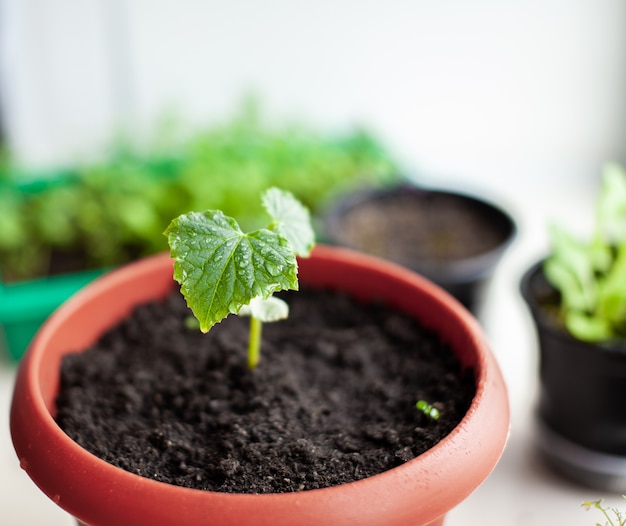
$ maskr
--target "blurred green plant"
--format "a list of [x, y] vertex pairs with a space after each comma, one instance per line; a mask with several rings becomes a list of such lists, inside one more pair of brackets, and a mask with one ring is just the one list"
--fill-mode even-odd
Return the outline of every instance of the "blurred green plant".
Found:
[[248, 105], [231, 119], [196, 133], [172, 151], [141, 155], [128, 146], [123, 144], [109, 161], [48, 179], [25, 183], [5, 170], [0, 180], [0, 268], [4, 281], [21, 280], [63, 271], [111, 266], [167, 249], [167, 244], [161, 234], [173, 217], [192, 210], [219, 209], [228, 215], [239, 217], [242, 228], [253, 229], [264, 213], [257, 196], [266, 189], [275, 185], [291, 192], [314, 214], [336, 193], [361, 185], [379, 185], [393, 182], [397, 173], [391, 158], [372, 136], [360, 130], [338, 137], [328, 137], [300, 125], [271, 127], [261, 117], [257, 107]]
[[603, 341], [615, 339], [626, 339], [626, 171], [618, 165], [612, 164], [606, 166], [597, 203], [594, 230], [589, 240], [582, 241], [572, 236], [564, 229], [555, 225], [551, 228], [551, 254], [545, 261], [543, 269], [548, 281], [560, 292], [561, 298], [560, 314], [567, 329], [574, 337], [586, 341]]
[[608, 507], [603, 504], [603, 499], [593, 501], [587, 500], [580, 505], [587, 510], [596, 509], [600, 511], [604, 517], [606, 521], [603, 525], [597, 522], [594, 524], [597, 526], [626, 526], [626, 515], [619, 509], [615, 507]]

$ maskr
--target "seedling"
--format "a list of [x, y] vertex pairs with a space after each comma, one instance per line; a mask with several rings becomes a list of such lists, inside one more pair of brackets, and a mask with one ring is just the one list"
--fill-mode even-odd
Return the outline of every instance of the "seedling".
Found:
[[425, 415], [433, 420], [438, 420], [440, 416], [440, 411], [435, 407], [424, 400], [419, 400], [415, 405], [417, 409], [424, 413]]
[[174, 261], [174, 278], [181, 284], [181, 291], [198, 322], [201, 331], [205, 332], [230, 314], [248, 315], [251, 319], [248, 352], [248, 367], [253, 370], [259, 363], [262, 323], [288, 317], [288, 304], [271, 294], [281, 290], [298, 290], [296, 255], [307, 257], [314, 244], [314, 235], [308, 210], [288, 192], [272, 187], [262, 195], [262, 204], [272, 219], [267, 227], [248, 233], [242, 231], [236, 220], [219, 210], [186, 213], [174, 219], [165, 231]]
[[542, 268], [548, 280], [561, 294], [561, 315], [568, 330], [574, 337], [586, 341], [601, 341], [615, 339], [626, 339], [626, 171], [617, 165], [608, 165], [605, 170], [596, 209], [595, 226], [590, 241], [580, 241], [560, 227], [552, 226], [551, 233], [552, 252]]
[[[614, 507], [610, 508], [603, 505], [603, 499], [592, 501], [586, 501], [581, 504], [587, 510], [593, 508], [598, 509], [602, 514], [606, 520], [604, 526], [621, 526], [626, 526], [626, 516], [619, 509]], [[596, 523], [596, 526], [603, 526], [599, 523]]]

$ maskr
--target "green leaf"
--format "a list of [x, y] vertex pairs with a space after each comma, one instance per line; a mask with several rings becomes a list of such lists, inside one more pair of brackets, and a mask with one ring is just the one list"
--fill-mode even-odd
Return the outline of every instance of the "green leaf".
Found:
[[598, 315], [607, 319], [614, 326], [626, 325], [626, 242], [617, 248], [617, 255], [612, 266], [600, 281], [598, 304]]
[[234, 219], [225, 215], [220, 211], [211, 210], [200, 213], [193, 212], [180, 216], [172, 222], [166, 231], [172, 255], [175, 259], [174, 277], [181, 285], [181, 290], [188, 304], [200, 322], [201, 331], [206, 332], [230, 313], [236, 313], [255, 297], [268, 298], [274, 291], [298, 288], [296, 259], [289, 242], [279, 233], [264, 229], [245, 234]]
[[626, 239], [626, 172], [623, 167], [613, 163], [605, 165], [603, 173], [603, 178], [596, 208], [596, 228], [608, 244], [618, 244]]
[[585, 341], [593, 342], [607, 340], [613, 336], [613, 332], [609, 323], [605, 320], [598, 317], [593, 317], [577, 311], [569, 311], [565, 319], [566, 326], [569, 332], [576, 338]]
[[440, 417], [440, 411], [432, 405], [424, 400], [418, 400], [416, 404], [415, 403], [416, 408], [422, 412], [427, 416], [434, 420], [438, 420]]
[[581, 310], [585, 310], [589, 305], [585, 292], [575, 274], [567, 267], [562, 264], [560, 260], [554, 259], [548, 259], [544, 264], [543, 269], [545, 276], [551, 284], [561, 292], [562, 300], [569, 308]]
[[604, 273], [610, 270], [611, 266], [613, 263], [613, 252], [610, 246], [606, 244], [604, 238], [597, 233], [594, 234], [590, 243], [587, 249], [589, 260], [592, 267], [597, 273]]
[[152, 232], [156, 230], [159, 223], [159, 218], [156, 212], [149, 202], [141, 198], [132, 196], [133, 197], [121, 197], [117, 204], [117, 212], [121, 224], [128, 229], [130, 238], [142, 236], [149, 238]]
[[7, 192], [7, 196], [0, 194], [0, 249], [13, 250], [17, 249], [25, 241], [27, 233], [25, 226], [25, 219], [20, 213], [20, 209], [19, 202], [17, 197]]
[[278, 232], [288, 240], [296, 254], [303, 256], [308, 256], [314, 244], [315, 235], [311, 224], [309, 211], [290, 193], [276, 188], [270, 188], [262, 195], [262, 201], [265, 208], [270, 215], [274, 219]]
[[596, 301], [597, 289], [591, 258], [591, 252], [589, 248], [573, 237], [566, 231], [553, 224], [550, 228], [550, 235], [552, 247], [552, 254], [546, 262], [544, 269], [547, 279], [561, 292], [565, 304], [570, 308], [585, 310], [593, 309]]

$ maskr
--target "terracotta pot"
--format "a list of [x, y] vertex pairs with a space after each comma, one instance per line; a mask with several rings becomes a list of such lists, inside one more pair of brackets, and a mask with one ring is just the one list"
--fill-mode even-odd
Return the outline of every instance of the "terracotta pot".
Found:
[[[478, 310], [484, 295], [484, 290], [500, 259], [516, 235], [516, 223], [505, 211], [481, 198], [464, 193], [418, 187], [412, 184], [403, 184], [393, 187], [355, 192], [339, 198], [324, 215], [324, 233], [329, 243], [362, 251], [400, 264], [428, 278], [446, 290], [473, 312]], [[477, 240], [489, 240], [462, 254], [446, 248], [446, 244], [463, 246], [465, 236]], [[375, 207], [379, 208], [375, 219], [366, 223], [364, 212]], [[399, 215], [397, 211], [412, 206], [411, 214]], [[399, 247], [393, 240], [403, 240]]]
[[14, 445], [21, 464], [37, 485], [55, 502], [85, 524], [92, 526], [119, 526], [145, 524], [153, 526], [209, 524], [216, 526], [308, 526], [322, 524], [328, 526], [372, 526], [441, 525], [446, 512], [467, 497], [491, 472], [503, 451], [509, 428], [508, 399], [501, 372], [476, 321], [454, 299], [428, 281], [398, 266], [343, 249], [318, 246], [311, 257], [300, 262], [300, 279], [311, 286], [340, 288], [359, 298], [379, 298], [412, 314], [441, 333], [463, 363], [476, 369], [476, 395], [466, 416], [446, 438], [422, 455], [394, 469], [360, 481], [324, 489], [282, 494], [250, 495], [227, 494], [189, 489], [161, 483], [126, 472], [88, 453], [68, 437], [54, 422], [55, 398], [58, 389], [60, 360], [64, 354], [91, 344], [107, 328], [128, 314], [136, 304], [165, 296], [173, 288], [172, 263], [168, 254], [152, 257], [111, 272], [79, 292], [50, 317], [36, 337], [19, 367], [11, 411], [11, 429]]
[[578, 340], [552, 322], [540, 303], [558, 304], [560, 298], [557, 291], [548, 283], [542, 270], [543, 260], [531, 267], [522, 278], [521, 291], [535, 323], [539, 345], [539, 374], [540, 388], [536, 415], [538, 446], [544, 457], [563, 474], [586, 485], [605, 490], [620, 492], [626, 491], [626, 373], [626, 344], [590, 343]]

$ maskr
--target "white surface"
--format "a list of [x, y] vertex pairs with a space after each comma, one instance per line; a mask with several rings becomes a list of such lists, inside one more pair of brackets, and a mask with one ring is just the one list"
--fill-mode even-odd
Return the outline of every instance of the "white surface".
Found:
[[[518, 280], [528, 265], [543, 255], [546, 247], [545, 226], [548, 218], [582, 227], [587, 227], [591, 217], [592, 190], [579, 187], [558, 195], [548, 187], [536, 192], [529, 186], [524, 191], [517, 189], [508, 204], [519, 224], [520, 232], [516, 242], [500, 266], [490, 289], [488, 299], [480, 318], [493, 346], [509, 388], [512, 416], [511, 435], [502, 459], [486, 482], [465, 501], [449, 514], [446, 526], [551, 526], [565, 524], [572, 526], [593, 525], [602, 519], [597, 511], [583, 511], [581, 504], [584, 500], [605, 497], [608, 504], [624, 507], [620, 495], [612, 495], [576, 485], [555, 475], [536, 458], [533, 447], [532, 412], [536, 386], [536, 344], [532, 324], [518, 293]], [[19, 467], [10, 442], [8, 426], [8, 412], [14, 369], [4, 364], [0, 369], [0, 416], [5, 423], [0, 429], [0, 521], [3, 525], [18, 526], [46, 525], [51, 526], [67, 526], [73, 524], [70, 518], [39, 491]]]

